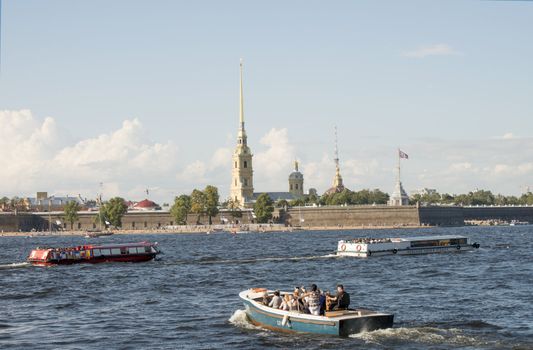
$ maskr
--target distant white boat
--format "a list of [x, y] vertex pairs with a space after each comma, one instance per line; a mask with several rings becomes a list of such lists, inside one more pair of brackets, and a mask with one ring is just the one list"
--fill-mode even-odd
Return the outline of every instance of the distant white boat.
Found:
[[464, 251], [479, 248], [480, 245], [476, 242], [472, 243], [469, 238], [461, 236], [449, 235], [444, 235], [440, 236], [426, 236], [398, 238], [360, 238], [348, 241], [342, 240], [338, 242], [337, 255], [341, 256], [364, 257], [387, 255], [408, 255]]
[[529, 225], [529, 222], [524, 221], [512, 220], [509, 225], [512, 226], [520, 226]]

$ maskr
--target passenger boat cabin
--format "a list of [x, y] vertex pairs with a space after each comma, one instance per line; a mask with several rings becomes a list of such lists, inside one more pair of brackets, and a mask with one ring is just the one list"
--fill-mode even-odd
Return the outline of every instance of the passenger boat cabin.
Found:
[[116, 261], [123, 262], [134, 262], [147, 261], [156, 257], [160, 252], [156, 243], [144, 242], [137, 243], [116, 244], [100, 245], [86, 245], [73, 247], [53, 248], [37, 248], [31, 251], [28, 261], [36, 265], [75, 264], [73, 263], [95, 263]]

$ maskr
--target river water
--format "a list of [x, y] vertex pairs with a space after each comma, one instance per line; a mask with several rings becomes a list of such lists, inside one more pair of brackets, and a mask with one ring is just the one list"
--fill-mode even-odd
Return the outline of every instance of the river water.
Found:
[[[0, 237], [0, 349], [97, 349], [191, 349], [228, 348], [253, 349], [289, 348], [440, 349], [533, 349], [533, 226], [512, 227], [474, 227], [407, 230], [322, 231], [293, 233], [185, 235], [125, 235], [88, 239], [81, 237]], [[320, 288], [333, 291], [337, 283], [343, 283], [351, 296], [352, 304], [395, 314], [394, 329], [359, 334], [346, 338], [281, 334], [256, 328], [247, 322], [237, 293], [250, 287], [290, 290], [296, 285], [308, 285], [315, 282]], [[386, 237], [444, 233], [466, 235], [481, 244], [481, 249], [471, 252], [410, 256], [393, 256], [364, 259], [331, 257], [339, 239], [365, 236]], [[143, 263], [112, 263], [49, 267], [33, 267], [23, 263], [32, 248], [40, 245], [59, 246], [90, 243], [133, 242], [142, 240], [158, 241], [164, 253], [159, 261]]]

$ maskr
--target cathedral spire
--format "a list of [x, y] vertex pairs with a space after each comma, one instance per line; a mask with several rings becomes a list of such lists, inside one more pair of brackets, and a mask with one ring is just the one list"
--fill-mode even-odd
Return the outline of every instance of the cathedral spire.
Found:
[[243, 60], [241, 57], [240, 62], [240, 107], [239, 111], [240, 121], [240, 127], [244, 132], [244, 106], [243, 87]]
[[339, 188], [343, 188], [343, 182], [342, 177], [340, 174], [339, 154], [338, 153], [338, 141], [337, 128], [336, 125], [334, 129], [335, 137], [335, 147], [334, 156], [335, 156], [334, 160], [336, 168], [335, 178], [334, 179], [333, 183], [333, 187]]
[[243, 62], [241, 58], [240, 63], [240, 75], [239, 98], [239, 119], [240, 123], [238, 132], [237, 143], [233, 156], [232, 178], [231, 189], [230, 191], [232, 200], [239, 203], [240, 208], [250, 204], [253, 199], [253, 180], [252, 153], [247, 144], [247, 138], [245, 130], [244, 115], [243, 81]]

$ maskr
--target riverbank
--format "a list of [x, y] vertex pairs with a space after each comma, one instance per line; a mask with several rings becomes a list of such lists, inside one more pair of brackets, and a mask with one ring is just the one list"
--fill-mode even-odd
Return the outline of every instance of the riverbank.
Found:
[[[370, 229], [413, 229], [425, 227], [429, 229], [429, 226], [417, 226], [413, 225], [399, 226], [374, 226], [370, 225], [358, 226], [347, 226], [343, 225], [329, 226], [316, 226], [294, 227], [288, 227], [281, 225], [253, 225], [256, 227], [249, 227], [250, 232], [257, 233], [284, 232], [313, 231], [338, 231]], [[119, 235], [152, 234], [200, 234], [230, 232], [230, 228], [219, 229], [216, 225], [211, 226], [207, 225], [200, 225], [196, 226], [182, 226], [184, 227], [175, 226], [170, 229], [156, 229], [134, 230], [116, 230], [104, 231]], [[54, 231], [50, 232], [47, 231], [43, 232], [0, 232], [0, 237], [49, 237], [66, 236], [84, 236], [88, 234], [88, 231]], [[238, 231], [245, 230], [245, 228], [239, 228]]]

